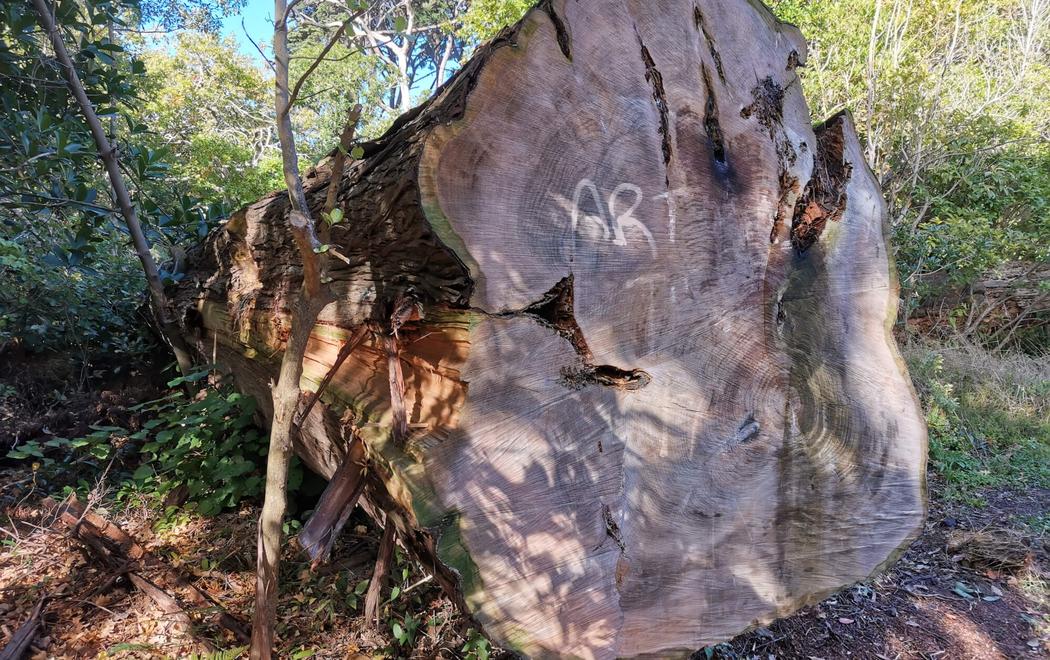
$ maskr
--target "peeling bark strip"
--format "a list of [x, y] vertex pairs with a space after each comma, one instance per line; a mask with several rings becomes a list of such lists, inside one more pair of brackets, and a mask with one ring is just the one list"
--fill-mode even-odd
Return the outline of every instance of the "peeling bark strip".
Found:
[[840, 114], [815, 129], [817, 144], [814, 156], [814, 172], [795, 205], [791, 231], [791, 241], [796, 250], [803, 253], [814, 244], [823, 232], [828, 221], [838, 221], [846, 209], [847, 197], [847, 184], [851, 177], [853, 165], [845, 160], [845, 115]]
[[[407, 549], [495, 642], [526, 657], [683, 657], [866, 577], [890, 560], [922, 525], [925, 434], [922, 417], [884, 320], [893, 316], [896, 288], [888, 262], [879, 192], [847, 116], [814, 133], [796, 77], [783, 64], [805, 56], [801, 35], [749, 0], [703, 3], [702, 30], [695, 23], [696, 0], [549, 0], [485, 46], [425, 105], [401, 117], [344, 172], [336, 201], [345, 218], [325, 240], [348, 258], [329, 269], [333, 298], [310, 335], [301, 387], [325, 393], [302, 419], [296, 449], [312, 469], [333, 479], [332, 494], [305, 542], [323, 553], [353, 499]], [[288, 197], [275, 193], [240, 212], [193, 253], [176, 297], [188, 337], [203, 354], [215, 353], [265, 411], [301, 273], [287, 221]], [[326, 162], [305, 177], [306, 203], [314, 214], [325, 202], [333, 166]], [[372, 329], [337, 369], [341, 351], [363, 326]], [[720, 73], [707, 54], [715, 42], [723, 54]], [[361, 441], [350, 443], [343, 420], [352, 420]], [[667, 144], [674, 145], [672, 179], [668, 185]], [[843, 220], [817, 240], [828, 218]]]

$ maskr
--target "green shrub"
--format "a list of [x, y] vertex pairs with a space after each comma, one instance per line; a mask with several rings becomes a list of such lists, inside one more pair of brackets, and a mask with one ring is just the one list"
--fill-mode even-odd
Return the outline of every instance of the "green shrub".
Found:
[[141, 462], [131, 478], [138, 489], [164, 497], [179, 488], [184, 488], [188, 504], [204, 515], [213, 515], [261, 493], [263, 482], [262, 471], [268, 443], [252, 422], [256, 407], [254, 399], [229, 390], [207, 389], [190, 401], [181, 391], [173, 393], [162, 399], [136, 407], [154, 415], [133, 438], [145, 441], [140, 448]]
[[929, 431], [931, 467], [944, 479], [946, 498], [977, 504], [981, 503], [979, 489], [991, 487], [1050, 487], [1050, 375], [1038, 359], [1021, 355], [998, 356], [973, 347], [939, 348], [913, 347], [908, 350], [911, 373], [922, 402]]
[[[255, 400], [224, 387], [208, 387], [192, 397], [177, 389], [162, 398], [135, 406], [130, 410], [149, 418], [136, 433], [116, 426], [93, 426], [91, 434], [81, 438], [26, 442], [8, 453], [8, 457], [33, 461], [40, 469], [50, 473], [67, 472], [73, 479], [81, 475], [69, 465], [88, 465], [96, 472], [105, 470], [104, 462], [138, 461], [134, 471], [118, 473], [117, 499], [127, 499], [136, 495], [158, 500], [172, 498], [203, 515], [212, 515], [262, 493], [268, 439], [253, 423], [256, 406]], [[302, 468], [295, 463], [289, 478], [289, 490], [294, 493], [302, 479]], [[202, 379], [206, 373], [171, 381], [172, 387]], [[82, 487], [89, 482], [81, 480]]]

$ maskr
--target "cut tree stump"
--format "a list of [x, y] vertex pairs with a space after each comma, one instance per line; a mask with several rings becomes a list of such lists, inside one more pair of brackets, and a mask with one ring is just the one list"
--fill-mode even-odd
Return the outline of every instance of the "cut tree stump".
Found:
[[[925, 508], [925, 426], [891, 331], [899, 291], [886, 238], [884, 203], [847, 114], [813, 128], [795, 69], [804, 64], [806, 48], [799, 32], [750, 0], [556, 0], [541, 4], [479, 51], [431, 101], [402, 117], [346, 169], [339, 201], [345, 220], [331, 229], [331, 242], [351, 263], [332, 262], [334, 302], [322, 313], [307, 353], [303, 388], [315, 390], [347, 339], [365, 322], [383, 327], [352, 353], [305, 420], [296, 450], [314, 470], [331, 477], [346, 453], [342, 424], [351, 418], [368, 454], [362, 507], [396, 526], [398, 537], [497, 643], [527, 655], [625, 656], [686, 654], [794, 610], [887, 565], [920, 530]], [[240, 211], [193, 254], [177, 295], [182, 325], [203, 355], [212, 352], [266, 408], [288, 326], [287, 303], [299, 292], [299, 260], [287, 228], [288, 197], [277, 192]], [[416, 300], [423, 314], [399, 329], [394, 360], [402, 369], [407, 436], [394, 432], [387, 341], [395, 305]], [[326, 198], [329, 166], [324, 163], [305, 178], [309, 200], [319, 210]]]

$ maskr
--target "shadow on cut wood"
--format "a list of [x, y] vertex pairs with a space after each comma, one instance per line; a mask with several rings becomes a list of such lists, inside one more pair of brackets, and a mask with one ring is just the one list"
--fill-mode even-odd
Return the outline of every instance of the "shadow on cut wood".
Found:
[[[497, 643], [529, 656], [572, 655], [595, 658], [683, 655], [794, 610], [885, 566], [920, 530], [925, 508], [925, 426], [889, 329], [896, 314], [897, 284], [886, 237], [884, 204], [847, 114], [813, 128], [795, 69], [806, 62], [802, 35], [750, 0], [546, 0], [477, 53], [430, 102], [402, 117], [346, 169], [338, 201], [346, 221], [332, 228], [331, 242], [351, 261], [331, 270], [336, 301], [322, 313], [308, 348], [303, 387], [315, 391], [349, 336], [364, 323], [387, 324], [402, 300], [417, 300], [422, 315], [401, 327], [393, 357], [383, 339], [364, 340], [339, 369], [306, 419], [296, 449], [312, 468], [331, 477], [347, 467], [343, 422], [353, 420], [369, 465], [360, 505], [387, 524]], [[268, 386], [288, 332], [287, 302], [300, 285], [293, 244], [285, 229], [286, 195], [277, 192], [242, 210], [195, 251], [177, 294], [187, 336], [233, 371], [241, 388], [269, 406]], [[329, 167], [323, 163], [305, 179], [309, 201], [320, 209], [329, 187]]]

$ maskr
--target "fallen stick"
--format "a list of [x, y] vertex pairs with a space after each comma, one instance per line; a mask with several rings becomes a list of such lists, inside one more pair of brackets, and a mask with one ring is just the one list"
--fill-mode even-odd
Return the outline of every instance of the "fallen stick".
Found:
[[140, 572], [131, 570], [126, 561], [138, 562], [141, 567], [157, 570], [165, 583], [185, 589], [194, 605], [204, 612], [210, 612], [209, 620], [233, 633], [240, 642], [247, 643], [250, 638], [243, 625], [208, 594], [196, 586], [170, 566], [145, 549], [116, 524], [88, 510], [74, 497], [60, 505], [51, 500], [47, 503], [57, 508], [61, 522], [70, 528], [76, 538], [82, 542], [112, 568], [119, 568], [122, 563], [129, 575]]
[[364, 612], [367, 628], [374, 629], [377, 625], [378, 613], [382, 588], [388, 574], [392, 557], [395, 540], [395, 528], [393, 522], [388, 518], [384, 530], [372, 576], [366, 595]]
[[195, 634], [192, 619], [173, 597], [150, 581], [139, 574], [134, 572], [128, 572], [128, 577], [132, 584], [152, 600], [166, 616], [170, 618], [181, 632], [195, 639], [210, 652], [216, 651], [215, 646], [208, 641], [199, 637]]
[[8, 643], [0, 652], [0, 660], [21, 660], [37, 635], [41, 625], [43, 606], [48, 597], [44, 596], [36, 605], [31, 612], [28, 619], [18, 628]]

